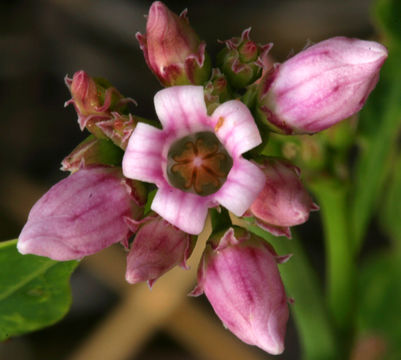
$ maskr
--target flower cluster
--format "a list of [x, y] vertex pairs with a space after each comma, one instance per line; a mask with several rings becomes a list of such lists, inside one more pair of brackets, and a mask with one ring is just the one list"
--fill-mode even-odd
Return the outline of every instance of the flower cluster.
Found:
[[203, 231], [207, 215], [211, 214], [214, 226], [199, 267], [198, 284], [191, 295], [205, 294], [224, 325], [244, 342], [255, 345], [272, 354], [280, 354], [283, 350], [286, 325], [289, 315], [287, 298], [277, 265], [288, 259], [288, 255], [279, 256], [268, 242], [254, 235], [245, 227], [234, 226], [230, 221], [233, 216], [246, 220], [244, 224], [253, 224], [277, 236], [291, 236], [290, 227], [307, 222], [310, 211], [319, 209], [302, 184], [299, 168], [285, 159], [269, 156], [265, 149], [269, 131], [285, 134], [312, 134], [328, 128], [359, 111], [378, 80], [380, 69], [387, 56], [386, 48], [375, 42], [337, 37], [313, 45], [281, 64], [273, 64], [267, 54], [272, 45], [258, 45], [250, 39], [250, 29], [223, 43], [214, 69], [205, 45], [190, 26], [185, 11], [179, 17], [160, 2], [154, 2], [149, 11], [145, 35], [136, 34], [147, 64], [165, 88], [155, 94], [154, 101], [158, 121], [147, 120], [131, 114], [128, 104], [132, 99], [126, 98], [105, 80], [92, 78], [82, 70], [66, 81], [76, 110], [80, 127], [92, 134], [63, 160], [62, 169], [72, 174], [53, 186], [33, 207], [19, 238], [18, 249], [23, 254], [34, 254], [62, 261], [82, 258], [118, 242], [128, 249], [126, 279], [131, 284], [146, 280], [151, 287], [155, 280], [176, 265], [186, 268], [186, 262], [196, 244], [197, 236]]

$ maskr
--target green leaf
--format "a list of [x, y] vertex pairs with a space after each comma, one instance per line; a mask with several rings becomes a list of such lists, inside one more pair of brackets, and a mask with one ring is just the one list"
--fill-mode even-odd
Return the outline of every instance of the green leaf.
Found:
[[303, 353], [303, 359], [310, 360], [319, 360], [323, 359], [327, 360], [338, 359], [338, 352], [342, 346], [336, 343], [334, 332], [324, 305], [324, 299], [315, 274], [311, 267], [298, 239], [294, 235], [292, 240], [276, 237], [255, 226], [250, 226], [249, 230], [268, 241], [274, 247], [278, 254], [282, 255], [290, 253], [294, 255], [288, 262], [279, 266], [280, 271], [288, 296], [294, 298], [295, 302], [291, 307], [298, 330]]
[[361, 152], [356, 164], [354, 187], [352, 193], [353, 197], [351, 205], [352, 215], [352, 228], [355, 250], [359, 250], [369, 222], [381, 196], [385, 183], [386, 176], [392, 167], [391, 160], [394, 155], [398, 138], [401, 128], [401, 68], [400, 64], [401, 52], [401, 43], [400, 2], [396, 0], [379, 0], [375, 9], [375, 17], [388, 41], [387, 45], [389, 52], [389, 56], [382, 69], [379, 83], [371, 95], [365, 107], [360, 114], [359, 130], [361, 137]]
[[388, 351], [385, 357], [380, 359], [401, 359], [401, 322], [399, 321], [401, 298], [401, 289], [400, 285], [401, 271], [401, 259], [399, 254], [391, 253], [385, 254], [378, 254], [363, 263], [359, 271], [359, 303], [357, 316], [358, 320], [358, 331], [362, 334], [379, 337], [386, 342]]
[[374, 13], [377, 24], [380, 29], [386, 36], [389, 41], [401, 42], [401, 20], [400, 16], [401, 12], [401, 2], [398, 0], [377, 0], [374, 7]]
[[401, 250], [401, 228], [400, 224], [401, 214], [401, 154], [399, 154], [398, 158], [395, 162], [394, 170], [387, 184], [386, 191], [380, 214], [380, 221], [382, 226], [385, 230], [395, 242], [395, 244], [399, 251]]
[[146, 215], [151, 211], [151, 207], [152, 203], [157, 191], [157, 189], [154, 189], [148, 192], [148, 194], [147, 201], [145, 205], [144, 211], [144, 215]]
[[0, 341], [51, 325], [62, 318], [69, 309], [71, 302], [69, 279], [78, 262], [74, 261], [66, 262], [57, 262], [44, 257], [29, 255], [21, 255], [16, 248], [17, 239], [0, 243]]
[[343, 336], [344, 344], [347, 339], [351, 339], [350, 335], [353, 322], [354, 309], [355, 269], [354, 259], [350, 250], [347, 198], [348, 196], [348, 186], [335, 180], [321, 177], [313, 180], [309, 185], [317, 199], [319, 205], [325, 236], [326, 272], [327, 294], [328, 306], [339, 331]]

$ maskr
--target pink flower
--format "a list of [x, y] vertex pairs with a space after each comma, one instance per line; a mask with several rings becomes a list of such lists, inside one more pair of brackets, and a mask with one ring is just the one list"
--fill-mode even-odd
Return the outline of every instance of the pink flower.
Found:
[[55, 260], [63, 261], [81, 258], [92, 254], [118, 242], [125, 242], [129, 234], [129, 229], [124, 218], [133, 216], [131, 206], [137, 209], [139, 206], [131, 201], [136, 196], [135, 189], [130, 187], [122, 178], [117, 169], [101, 167], [83, 168], [54, 185], [44, 196], [40, 198], [30, 211], [27, 222], [21, 232], [17, 246], [20, 253], [45, 256]]
[[152, 210], [183, 231], [192, 234], [199, 234], [203, 229], [208, 209], [221, 204], [236, 215], [241, 216], [249, 207], [262, 189], [264, 184], [264, 174], [257, 166], [242, 158], [242, 154], [261, 143], [260, 135], [250, 112], [244, 104], [236, 100], [226, 102], [218, 107], [211, 116], [207, 115], [203, 89], [199, 86], [176, 86], [159, 91], [154, 98], [156, 112], [163, 126], [163, 131], [144, 123], [138, 123], [129, 141], [123, 160], [123, 172], [126, 177], [157, 184], [158, 190], [151, 206]]
[[222, 236], [218, 234], [210, 239], [198, 270], [198, 285], [190, 295], [198, 296], [204, 292], [217, 315], [226, 327], [245, 343], [255, 345], [271, 354], [281, 354], [284, 349], [284, 339], [289, 312], [285, 292], [276, 263], [286, 261], [290, 256], [278, 257], [270, 245], [262, 239], [255, 236], [240, 228], [231, 228]]
[[150, 288], [156, 279], [178, 264], [187, 270], [186, 260], [190, 257], [194, 244], [192, 236], [176, 228], [158, 216], [155, 217], [149, 217], [145, 220], [140, 222], [130, 221], [133, 231], [136, 227], [140, 226], [135, 236], [134, 240], [127, 258], [127, 263], [126, 280], [132, 284], [143, 281], [148, 281]]
[[306, 49], [277, 67], [260, 82], [257, 112], [259, 120], [268, 124], [275, 131], [287, 134], [315, 133], [321, 131], [354, 114], [360, 110], [379, 79], [379, 71], [387, 56], [387, 49], [379, 43], [341, 37], [336, 37], [321, 42]]
[[291, 237], [290, 227], [304, 223], [308, 220], [310, 211], [319, 209], [312, 199], [299, 178], [299, 169], [285, 160], [271, 158], [265, 160], [263, 164], [258, 164], [265, 174], [265, 184], [263, 189], [250, 207], [245, 216], [255, 216], [257, 225], [277, 236], [284, 236]]
[[146, 29], [146, 36], [138, 33], [136, 35], [144, 54], [145, 59], [149, 67], [154, 73], [162, 84], [166, 86], [189, 84], [202, 84], [208, 80], [210, 73], [210, 61], [205, 51], [206, 44], [200, 41], [196, 33], [190, 26], [184, 10], [179, 17], [172, 12], [160, 1], [156, 1], [151, 6], [149, 12]]

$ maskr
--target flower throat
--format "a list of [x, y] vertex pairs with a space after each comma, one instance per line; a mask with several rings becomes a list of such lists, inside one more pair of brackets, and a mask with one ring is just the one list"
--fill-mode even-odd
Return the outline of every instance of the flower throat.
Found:
[[212, 132], [198, 132], [184, 137], [173, 143], [168, 153], [167, 164], [167, 176], [170, 184], [177, 188], [187, 192], [191, 192], [205, 197], [218, 191], [224, 183], [233, 164], [233, 160], [224, 147]]

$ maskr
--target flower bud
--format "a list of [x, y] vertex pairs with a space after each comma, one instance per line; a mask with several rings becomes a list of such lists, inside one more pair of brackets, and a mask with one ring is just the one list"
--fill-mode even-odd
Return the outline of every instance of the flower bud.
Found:
[[387, 49], [379, 43], [342, 37], [336, 37], [321, 42], [306, 49], [275, 68], [263, 78], [259, 86], [258, 103], [256, 111], [258, 120], [268, 124], [275, 131], [287, 134], [315, 133], [323, 130], [352, 115], [360, 110], [379, 79], [379, 71], [387, 56]]
[[217, 315], [226, 327], [245, 343], [257, 346], [270, 354], [281, 354], [284, 349], [284, 340], [289, 313], [286, 295], [277, 266], [277, 262], [282, 262], [282, 259], [277, 259], [275, 252], [269, 244], [262, 239], [240, 228], [231, 228], [223, 234], [215, 234], [209, 241], [198, 270], [198, 285], [191, 294], [197, 296], [204, 292]]
[[148, 16], [145, 36], [139, 33], [135, 34], [138, 40], [146, 61], [149, 67], [154, 73], [162, 84], [166, 86], [189, 84], [201, 85], [209, 79], [211, 65], [209, 57], [205, 52], [206, 43], [200, 41], [194, 30], [190, 27], [185, 10], [178, 16], [172, 12], [160, 1], [156, 1], [151, 5]]
[[255, 217], [257, 225], [276, 236], [284, 236], [291, 237], [290, 226], [301, 224], [307, 221], [311, 210], [317, 210], [318, 208], [304, 187], [299, 177], [299, 169], [285, 160], [271, 158], [266, 160], [262, 164], [258, 164], [266, 176], [265, 186], [251, 206], [245, 215]]
[[25, 254], [33, 254], [61, 261], [77, 259], [90, 255], [107, 247], [114, 243], [126, 241], [129, 234], [129, 229], [124, 219], [132, 215], [132, 207], [138, 208], [137, 204], [132, 203], [132, 188], [123, 179], [118, 169], [102, 167], [93, 167], [81, 169], [54, 185], [47, 193], [38, 200], [29, 213], [28, 220], [21, 232], [17, 246], [20, 253]]
[[109, 119], [101, 121], [96, 124], [99, 129], [116, 145], [125, 150], [127, 146], [129, 139], [139, 120], [139, 118], [130, 114], [126, 115], [122, 115], [116, 112], [112, 112], [111, 115], [112, 117]]
[[131, 230], [135, 230], [139, 227], [131, 248], [127, 258], [126, 280], [132, 284], [143, 281], [148, 281], [150, 288], [157, 279], [169, 270], [177, 265], [187, 269], [186, 261], [189, 257], [193, 249], [193, 237], [175, 227], [160, 217], [150, 217], [140, 222], [129, 220], [131, 226]]
[[124, 113], [127, 112], [127, 102], [136, 102], [129, 98], [125, 98], [119, 93], [117, 89], [112, 86], [105, 79], [93, 79], [85, 72], [81, 70], [75, 73], [72, 79], [65, 76], [65, 82], [71, 93], [72, 99], [66, 102], [65, 105], [73, 104], [78, 115], [78, 122], [82, 131], [86, 127], [91, 133], [100, 138], [104, 138], [108, 137], [96, 126], [97, 122], [113, 119], [112, 112]]
[[225, 76], [218, 68], [213, 68], [211, 78], [204, 86], [205, 100], [207, 106], [208, 114], [212, 114], [215, 109], [221, 104], [231, 99], [232, 99], [231, 92], [230, 88]]
[[271, 48], [273, 44], [259, 45], [257, 44], [250, 39], [250, 27], [249, 29], [244, 30], [240, 38], [236, 37], [225, 41], [226, 47], [218, 55], [218, 65], [229, 80], [232, 86], [239, 89], [243, 88], [252, 83], [261, 76], [264, 65], [264, 59]]
[[110, 141], [103, 139], [99, 139], [92, 135], [90, 135], [73, 150], [68, 156], [64, 158], [61, 164], [62, 165], [61, 170], [73, 172], [90, 165], [117, 165], [121, 164], [123, 152]]

